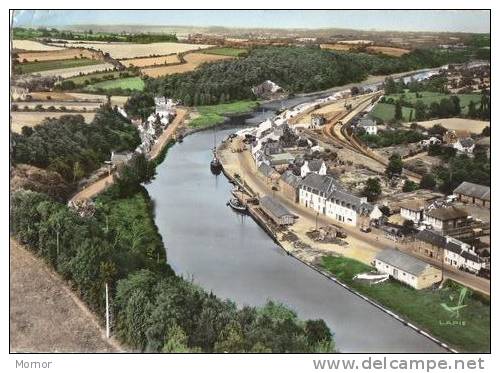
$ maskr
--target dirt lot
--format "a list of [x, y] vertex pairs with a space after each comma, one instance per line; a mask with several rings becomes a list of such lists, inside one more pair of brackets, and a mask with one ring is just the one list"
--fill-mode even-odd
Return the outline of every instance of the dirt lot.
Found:
[[184, 56], [186, 63], [178, 65], [155, 67], [149, 68], [145, 68], [141, 69], [142, 73], [151, 77], [156, 77], [168, 75], [177, 73], [181, 73], [194, 70], [203, 63], [207, 62], [211, 62], [220, 60], [233, 58], [233, 57], [218, 55], [213, 55], [201, 53], [189, 53]]
[[188, 51], [208, 48], [213, 45], [191, 44], [168, 42], [164, 42], [145, 44], [139, 44], [119, 42], [102, 43], [90, 42], [78, 42], [68, 41], [64, 46], [71, 47], [91, 48], [96, 50], [100, 50], [105, 53], [109, 53], [112, 58], [119, 59], [142, 57], [146, 57], [154, 55], [165, 55], [175, 53], [180, 53]]
[[390, 47], [376, 46], [371, 46], [366, 48], [368, 52], [377, 53], [382, 53], [390, 56], [399, 57], [410, 52], [410, 50], [406, 49]]
[[23, 63], [25, 59], [27, 61], [25, 62], [40, 61], [61, 60], [66, 59], [80, 58], [84, 57], [90, 59], [100, 59], [100, 53], [90, 51], [85, 49], [77, 48], [71, 48], [69, 49], [64, 49], [52, 51], [25, 52], [19, 52], [17, 60]]
[[45, 118], [50, 117], [54, 117], [58, 118], [64, 115], [83, 115], [87, 123], [91, 121], [94, 117], [96, 113], [83, 113], [61, 112], [11, 112], [11, 130], [17, 133], [21, 133], [21, 128], [24, 126], [32, 127], [41, 123]]
[[484, 121], [468, 119], [460, 118], [448, 118], [446, 119], [439, 119], [428, 121], [416, 122], [419, 124], [427, 128], [430, 128], [436, 124], [440, 124], [444, 127], [448, 129], [455, 130], [466, 130], [472, 133], [479, 134], [486, 126], [490, 126], [490, 121]]
[[10, 352], [117, 352], [123, 349], [112, 339], [107, 341], [103, 330], [98, 324], [96, 318], [86, 307], [71, 291], [60, 277], [47, 267], [45, 263], [25, 249], [11, 238], [10, 266]]
[[51, 51], [60, 50], [64, 49], [64, 48], [57, 46], [51, 46], [40, 43], [35, 41], [29, 40], [12, 40], [13, 48], [17, 50], [36, 51]]
[[136, 67], [145, 67], [150, 66], [163, 65], [175, 63], [180, 63], [179, 57], [175, 54], [170, 55], [153, 57], [142, 58], [128, 59], [120, 60], [120, 62], [127, 67], [135, 66]]

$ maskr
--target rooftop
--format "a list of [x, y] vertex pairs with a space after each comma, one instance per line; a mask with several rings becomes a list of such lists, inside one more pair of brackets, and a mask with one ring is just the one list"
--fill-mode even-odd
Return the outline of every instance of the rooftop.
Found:
[[377, 254], [374, 258], [399, 269], [405, 272], [413, 275], [418, 276], [426, 269], [431, 266], [423, 261], [405, 253], [392, 249], [385, 249]]
[[443, 207], [432, 209], [426, 212], [425, 211], [425, 215], [439, 220], [443, 220], [443, 221], [462, 218], [467, 218], [468, 214], [465, 210], [452, 206], [448, 207]]
[[452, 192], [455, 194], [460, 194], [481, 199], [490, 201], [490, 193], [491, 187], [468, 182], [463, 182]]
[[402, 201], [404, 202], [400, 203], [400, 207], [408, 210], [415, 211], [423, 211], [427, 205], [425, 201], [418, 199], [413, 199], [415, 200]]
[[280, 217], [288, 215], [293, 215], [291, 212], [280, 203], [270, 196], [263, 196], [260, 200], [259, 202], [261, 206], [277, 217]]
[[416, 236], [416, 239], [423, 242], [442, 248], [446, 247], [446, 238], [443, 236], [435, 232], [426, 229], [426, 230], [419, 231]]

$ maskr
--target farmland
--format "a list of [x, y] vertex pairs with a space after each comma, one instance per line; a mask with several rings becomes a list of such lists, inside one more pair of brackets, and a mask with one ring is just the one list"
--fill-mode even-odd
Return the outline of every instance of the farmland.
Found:
[[[394, 119], [395, 115], [395, 105], [391, 104], [382, 103], [378, 103], [370, 113], [370, 116], [375, 119], [377, 119], [384, 122], [388, 122]], [[402, 107], [402, 111], [403, 121], [410, 122], [410, 114], [414, 109], [407, 107]], [[411, 117], [414, 118], [414, 113]]]
[[140, 58], [120, 60], [120, 63], [127, 67], [145, 67], [149, 66], [162, 65], [180, 63], [180, 61], [176, 53], [171, 55], [152, 57]]
[[[441, 99], [450, 97], [450, 95], [442, 93], [436, 92], [422, 91], [424, 92], [418, 92], [419, 96], [418, 99], [415, 93], [408, 93], [390, 95], [386, 95], [386, 100], [392, 99], [397, 102], [400, 98], [407, 102], [414, 104], [418, 101], [422, 101], [424, 104], [429, 105], [434, 102], [438, 103]], [[455, 95], [460, 99], [460, 104], [462, 109], [466, 108], [470, 101], [477, 103], [480, 101], [481, 97], [479, 94], [459, 94]]]
[[37, 125], [41, 123], [44, 119], [49, 118], [59, 118], [64, 115], [82, 115], [87, 123], [91, 122], [95, 116], [95, 113], [84, 113], [62, 112], [48, 112], [11, 112], [11, 129], [13, 132], [20, 133], [23, 126], [32, 127]]
[[61, 50], [65, 48], [58, 46], [46, 45], [35, 41], [29, 40], [13, 40], [12, 39], [13, 49], [17, 50], [34, 51], [52, 51]]
[[79, 42], [68, 41], [64, 45], [68, 47], [75, 47], [88, 48], [102, 51], [104, 53], [108, 53], [112, 58], [119, 59], [124, 59], [140, 57], [147, 57], [157, 55], [166, 55], [176, 53], [181, 53], [189, 51], [208, 48], [212, 45], [192, 44], [166, 42], [142, 44], [115, 42], [110, 43], [88, 42], [83, 41]]
[[129, 78], [124, 78], [105, 81], [89, 85], [85, 89], [90, 92], [102, 90], [111, 90], [115, 89], [130, 90], [136, 90], [140, 91], [144, 89], [144, 84], [143, 80], [139, 77], [127, 77]]
[[366, 48], [366, 51], [373, 53], [380, 53], [391, 56], [396, 57], [401, 57], [401, 56], [410, 52], [410, 50], [401, 48], [388, 47], [382, 46], [371, 46]]
[[40, 71], [36, 73], [44, 77], [49, 76], [58, 76], [62, 78], [68, 78], [81, 75], [97, 72], [109, 70], [113, 70], [114, 66], [109, 63], [98, 63], [100, 64], [95, 64], [84, 66], [73, 67], [67, 68], [59, 68], [50, 70]]
[[13, 104], [17, 105], [19, 110], [33, 110], [40, 111], [40, 109], [45, 110], [54, 111], [57, 109], [64, 111], [68, 110], [83, 111], [88, 111], [97, 110], [102, 103], [102, 102], [96, 100], [92, 101], [62, 100], [63, 101], [51, 100], [46, 100], [42, 101], [36, 101], [14, 102]]
[[236, 57], [240, 57], [245, 55], [249, 52], [248, 51], [247, 49], [237, 48], [222, 47], [220, 48], [212, 48], [204, 51], [203, 53], [217, 55]]
[[341, 51], [348, 51], [352, 49], [352, 46], [344, 44], [335, 43], [333, 44], [321, 44], [320, 47], [321, 49], [325, 49]]
[[74, 59], [52, 60], [33, 62], [29, 62], [15, 65], [14, 68], [15, 73], [20, 74], [34, 73], [44, 71], [58, 69], [73, 68], [93, 65], [102, 64], [102, 61], [85, 58], [81, 58], [79, 59]]
[[145, 75], [155, 78], [156, 77], [169, 75], [178, 73], [182, 73], [194, 70], [203, 63], [206, 63], [233, 58], [228, 56], [216, 55], [201, 53], [190, 53], [183, 56], [187, 63], [176, 65], [166, 66], [146, 68], [141, 69], [141, 72]]
[[79, 85], [87, 84], [93, 80], [98, 79], [98, 80], [102, 79], [106, 76], [111, 77], [112, 75], [113, 79], [114, 79], [119, 77], [121, 72], [119, 71], [105, 71], [107, 72], [102, 72], [85, 75], [72, 77], [64, 80], [67, 81], [72, 81], [74, 84]]
[[445, 119], [439, 119], [426, 121], [416, 122], [420, 125], [426, 128], [430, 128], [437, 124], [439, 124], [444, 127], [450, 130], [460, 131], [465, 130], [471, 133], [480, 134], [482, 130], [486, 127], [490, 125], [490, 121], [484, 121], [462, 118], [447, 118]]
[[63, 49], [51, 51], [21, 52], [17, 52], [18, 56], [17, 61], [22, 62], [51, 61], [56, 60], [71, 59], [78, 58], [99, 59], [99, 53], [85, 49], [77, 48], [71, 48], [67, 49]]
[[[107, 97], [103, 95], [85, 93], [67, 92], [59, 92], [56, 91], [52, 92], [30, 92], [31, 100], [38, 101], [42, 101], [42, 103], [45, 104], [43, 101], [68, 101], [95, 102], [99, 102], [104, 103], [107, 101]], [[111, 105], [116, 105], [123, 106], [129, 97], [125, 96], [118, 96], [114, 95], [110, 97]], [[20, 106], [24, 106], [22, 102], [14, 102]]]

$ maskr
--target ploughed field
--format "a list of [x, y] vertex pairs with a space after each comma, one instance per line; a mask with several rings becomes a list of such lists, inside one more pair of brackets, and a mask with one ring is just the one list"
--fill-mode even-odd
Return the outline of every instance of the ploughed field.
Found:
[[31, 112], [11, 112], [11, 130], [17, 133], [21, 133], [22, 127], [26, 126], [29, 127], [33, 127], [40, 124], [47, 118], [59, 118], [64, 115], [81, 115], [85, 118], [85, 122], [88, 123], [92, 121], [95, 116], [94, 112], [85, 113], [63, 112], [59, 111], [55, 112], [46, 111], [44, 112], [35, 111]]
[[50, 45], [46, 45], [36, 41], [28, 40], [12, 40], [12, 43], [13, 49], [17, 50], [34, 51], [52, 51], [65, 49], [63, 47]]
[[120, 60], [120, 63], [127, 67], [143, 67], [159, 65], [163, 65], [177, 63], [181, 63], [176, 53], [169, 55], [152, 57], [138, 58]]
[[63, 49], [47, 51], [44, 50], [40, 51], [18, 52], [18, 56], [17, 61], [22, 62], [51, 61], [54, 60], [72, 59], [79, 58], [95, 59], [99, 59], [100, 55], [96, 52], [81, 48], [69, 48], [67, 49]]
[[24, 74], [33, 73], [51, 70], [62, 71], [68, 68], [76, 68], [93, 65], [97, 65], [102, 64], [102, 61], [93, 59], [85, 58], [76, 58], [70, 59], [48, 60], [42, 61], [21, 63], [14, 66], [14, 72], [18, 74]]
[[65, 41], [65, 44], [53, 44], [56, 45], [62, 45], [75, 48], [89, 48], [101, 51], [104, 53], [109, 53], [110, 56], [115, 59], [124, 59], [140, 57], [148, 57], [158, 55], [166, 55], [174, 53], [181, 53], [189, 51], [208, 48], [212, 45], [192, 44], [168, 42], [163, 42], [144, 44], [140, 44], [121, 42], [87, 42], [83, 41], [79, 42], [73, 41]]
[[186, 63], [182, 64], [166, 66], [152, 67], [145, 68], [141, 69], [141, 73], [154, 78], [162, 76], [191, 71], [195, 69], [202, 64], [221, 60], [233, 58], [233, 57], [222, 55], [209, 54], [201, 53], [189, 53], [184, 56]]

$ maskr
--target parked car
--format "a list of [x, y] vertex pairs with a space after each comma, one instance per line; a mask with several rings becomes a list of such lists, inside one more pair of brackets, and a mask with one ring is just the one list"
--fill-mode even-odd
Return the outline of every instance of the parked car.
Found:
[[362, 232], [367, 233], [371, 232], [371, 228], [369, 227], [361, 227], [360, 230]]

